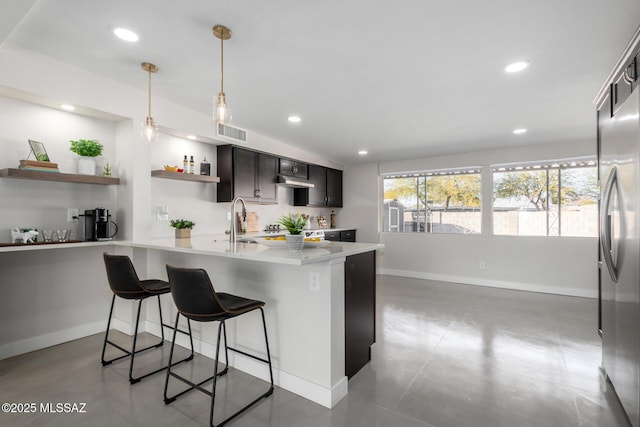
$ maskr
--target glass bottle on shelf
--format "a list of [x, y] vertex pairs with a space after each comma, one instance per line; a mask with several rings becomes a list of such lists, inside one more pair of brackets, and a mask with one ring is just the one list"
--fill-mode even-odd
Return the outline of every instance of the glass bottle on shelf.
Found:
[[190, 174], [194, 174], [195, 165], [193, 156], [190, 157], [189, 166], [189, 172]]
[[210, 164], [206, 159], [206, 157], [204, 157], [204, 159], [200, 164], [200, 175], [203, 175], [210, 176], [211, 165]]

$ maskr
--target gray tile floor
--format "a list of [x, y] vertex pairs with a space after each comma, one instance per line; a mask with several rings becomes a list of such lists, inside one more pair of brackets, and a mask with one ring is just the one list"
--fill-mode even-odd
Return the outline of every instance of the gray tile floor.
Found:
[[[373, 360], [349, 381], [349, 395], [332, 411], [281, 389], [229, 425], [236, 426], [360, 426], [364, 427], [561, 426], [627, 426], [626, 420], [600, 372], [600, 342], [597, 332], [596, 300], [487, 288], [385, 276], [378, 276], [378, 341], [373, 350]], [[86, 402], [86, 413], [52, 413], [0, 414], [0, 426], [208, 426], [208, 399], [203, 393], [193, 392], [168, 405], [162, 403], [163, 375], [157, 375], [132, 386], [126, 380], [128, 363], [122, 362], [104, 368], [98, 363], [103, 334], [99, 334], [0, 362], [0, 402], [31, 403]], [[220, 413], [229, 413], [248, 396], [264, 390], [266, 384], [236, 370], [222, 380]], [[212, 361], [200, 356], [194, 362], [180, 366], [181, 373], [196, 377], [210, 372]], [[152, 368], [167, 358], [169, 349], [165, 348], [139, 358], [141, 369]]]

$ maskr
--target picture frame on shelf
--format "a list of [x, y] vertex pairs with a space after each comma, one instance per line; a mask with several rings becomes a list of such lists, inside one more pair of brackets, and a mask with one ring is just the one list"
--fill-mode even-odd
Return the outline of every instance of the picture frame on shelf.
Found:
[[37, 161], [50, 162], [50, 159], [42, 142], [32, 140], [28, 140], [31, 150], [35, 157]]

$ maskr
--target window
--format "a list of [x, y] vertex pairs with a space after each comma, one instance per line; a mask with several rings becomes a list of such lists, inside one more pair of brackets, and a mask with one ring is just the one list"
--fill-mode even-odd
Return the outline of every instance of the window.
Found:
[[469, 234], [476, 234], [481, 232], [481, 179], [479, 169], [467, 169], [463, 170], [430, 172], [407, 175], [392, 175], [384, 177], [384, 200], [383, 231], [390, 232], [458, 233]]
[[495, 167], [493, 171], [493, 216], [494, 234], [505, 235], [577, 236], [592, 237], [597, 236], [597, 221], [598, 217], [597, 202], [598, 191], [597, 182], [597, 170], [595, 160], [587, 160], [539, 163], [541, 164]]

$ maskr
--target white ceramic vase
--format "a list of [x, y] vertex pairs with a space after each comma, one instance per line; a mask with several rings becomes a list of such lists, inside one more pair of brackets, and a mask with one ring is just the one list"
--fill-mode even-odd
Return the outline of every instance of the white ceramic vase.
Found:
[[87, 175], [96, 175], [96, 161], [94, 157], [83, 156], [79, 156], [78, 161], [78, 174]]

